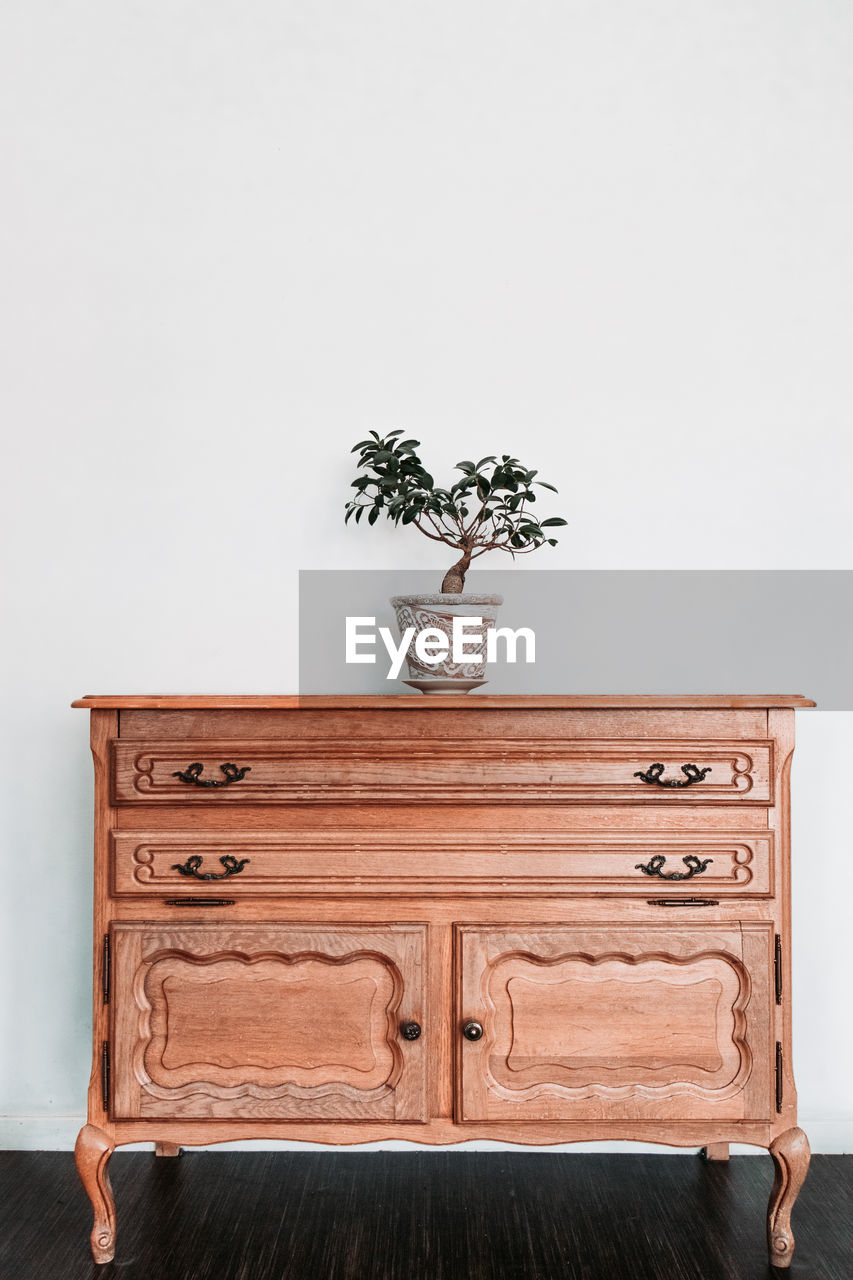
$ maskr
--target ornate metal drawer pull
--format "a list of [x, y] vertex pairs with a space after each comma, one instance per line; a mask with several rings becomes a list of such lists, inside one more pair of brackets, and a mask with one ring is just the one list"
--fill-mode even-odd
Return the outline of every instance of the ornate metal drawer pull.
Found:
[[694, 764], [690, 763], [682, 765], [681, 769], [685, 776], [685, 780], [671, 779], [663, 779], [662, 775], [665, 767], [663, 763], [652, 763], [646, 772], [636, 771], [633, 776], [638, 777], [647, 783], [669, 788], [683, 788], [702, 781], [708, 773], [712, 771], [710, 766], [700, 769]]
[[172, 776], [178, 777], [185, 783], [206, 788], [222, 787], [241, 780], [252, 770], [250, 766], [238, 768], [236, 764], [228, 762], [220, 765], [220, 770], [225, 776], [223, 780], [203, 779], [200, 776], [204, 766], [199, 762], [193, 762], [187, 766], [186, 770], [173, 772]]
[[171, 868], [184, 876], [192, 877], [204, 881], [211, 881], [220, 880], [230, 876], [239, 874], [250, 861], [248, 858], [238, 859], [232, 855], [225, 855], [219, 858], [219, 862], [225, 869], [222, 873], [198, 871], [204, 859], [198, 855], [189, 856], [185, 864], [173, 864]]
[[408, 1041], [414, 1041], [421, 1037], [422, 1031], [421, 1025], [414, 1021], [402, 1023], [400, 1028], [402, 1037]]
[[635, 868], [650, 876], [656, 876], [669, 881], [684, 881], [704, 872], [713, 859], [709, 858], [701, 860], [695, 855], [683, 856], [682, 861], [688, 869], [686, 872], [676, 871], [668, 873], [663, 872], [662, 868], [666, 861], [666, 857], [660, 854], [651, 857], [648, 864], [635, 864]]

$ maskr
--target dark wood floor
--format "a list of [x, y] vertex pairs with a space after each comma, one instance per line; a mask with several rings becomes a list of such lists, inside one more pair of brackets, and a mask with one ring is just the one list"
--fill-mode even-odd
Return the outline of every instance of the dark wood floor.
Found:
[[[734, 1157], [729, 1164], [711, 1164], [686, 1156], [420, 1152], [385, 1153], [186, 1153], [176, 1160], [145, 1153], [116, 1153], [111, 1164], [119, 1221], [116, 1261], [98, 1269], [88, 1254], [89, 1204], [78, 1184], [71, 1154], [0, 1152], [0, 1275], [5, 1280], [238, 1280], [704, 1280], [751, 1280], [784, 1274], [770, 1270], [765, 1253], [764, 1214], [773, 1174], [769, 1157]], [[790, 1276], [811, 1280], [853, 1280], [853, 1157], [816, 1156], [795, 1211], [796, 1257]]]

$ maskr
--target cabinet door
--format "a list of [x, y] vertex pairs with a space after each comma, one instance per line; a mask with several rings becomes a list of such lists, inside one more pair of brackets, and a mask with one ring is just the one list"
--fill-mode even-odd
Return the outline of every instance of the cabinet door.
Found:
[[402, 1025], [423, 1022], [426, 1009], [426, 926], [413, 924], [354, 925], [192, 924], [121, 923], [113, 925], [113, 1116], [119, 1120], [143, 1117], [335, 1121], [381, 1120], [426, 1120], [424, 1037], [407, 1040]]
[[[462, 1120], [617, 1120], [768, 1119], [772, 1116], [771, 1040], [772, 925], [768, 923], [696, 923], [685, 926], [610, 924], [578, 927], [457, 927], [457, 939], [461, 978], [461, 1004], [456, 1022], [459, 1040], [458, 1114]], [[482, 1038], [467, 1041], [462, 1030], [468, 1020], [482, 1025]]]

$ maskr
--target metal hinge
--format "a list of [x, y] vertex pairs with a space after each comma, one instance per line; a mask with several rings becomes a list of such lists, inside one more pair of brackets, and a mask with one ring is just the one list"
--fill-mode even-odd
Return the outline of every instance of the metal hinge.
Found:
[[105, 1005], [110, 1003], [111, 985], [111, 956], [110, 937], [108, 933], [104, 935], [102, 954], [102, 982], [103, 1002]]
[[776, 1105], [776, 1112], [780, 1114], [782, 1110], [783, 1092], [783, 1064], [782, 1045], [778, 1040], [775, 1046], [775, 1083]]
[[110, 1049], [108, 1041], [104, 1041], [102, 1045], [101, 1070], [102, 1098], [104, 1111], [109, 1113], [110, 1095], [110, 1080], [111, 1072]]
[[782, 1001], [782, 985], [783, 981], [782, 968], [782, 949], [781, 936], [778, 934], [774, 934], [774, 967], [775, 989], [775, 1000], [777, 1005], [781, 1005]]

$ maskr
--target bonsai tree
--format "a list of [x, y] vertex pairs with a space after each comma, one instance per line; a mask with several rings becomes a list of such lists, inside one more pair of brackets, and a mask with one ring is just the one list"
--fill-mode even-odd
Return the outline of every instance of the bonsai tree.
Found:
[[556, 545], [557, 540], [544, 531], [568, 523], [557, 516], [538, 521], [529, 508], [536, 501], [535, 486], [557, 492], [555, 486], [535, 479], [538, 473], [508, 455], [485, 457], [476, 463], [465, 460], [455, 465], [462, 474], [448, 489], [438, 487], [416, 453], [420, 441], [402, 438], [402, 429], [382, 437], [371, 430], [370, 439], [358, 442], [351, 451], [359, 454], [359, 473], [351, 483], [356, 492], [346, 505], [345, 523], [353, 514], [357, 524], [366, 510], [368, 524], [375, 524], [383, 513], [397, 525], [413, 524], [422, 534], [462, 553], [445, 575], [440, 589], [444, 593], [461, 593], [472, 560], [492, 550], [502, 550], [514, 556], [533, 552], [545, 544]]

